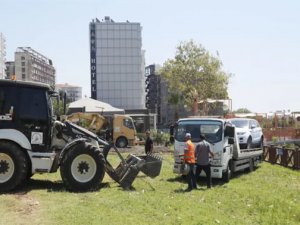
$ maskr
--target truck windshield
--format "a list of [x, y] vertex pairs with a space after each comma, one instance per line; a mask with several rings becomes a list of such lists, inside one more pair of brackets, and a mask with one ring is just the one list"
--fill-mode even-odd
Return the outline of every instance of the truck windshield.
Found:
[[185, 140], [185, 134], [187, 133], [191, 133], [193, 143], [194, 142], [199, 142], [200, 140], [200, 134], [203, 134], [206, 138], [207, 141], [211, 143], [215, 143], [221, 141], [222, 139], [222, 122], [218, 121], [192, 120], [194, 121], [180, 121], [176, 127], [175, 128], [175, 140], [179, 141], [180, 142], [184, 142]]
[[123, 121], [123, 125], [128, 128], [130, 129], [134, 129], [134, 124], [132, 120], [133, 119], [125, 118]]

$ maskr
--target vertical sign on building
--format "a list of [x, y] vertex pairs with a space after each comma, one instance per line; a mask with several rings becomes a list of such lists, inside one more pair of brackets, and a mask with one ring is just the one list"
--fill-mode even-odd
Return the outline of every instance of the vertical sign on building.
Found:
[[92, 22], [90, 25], [90, 59], [91, 79], [91, 98], [93, 99], [97, 99], [97, 87], [96, 68], [96, 26], [95, 22]]

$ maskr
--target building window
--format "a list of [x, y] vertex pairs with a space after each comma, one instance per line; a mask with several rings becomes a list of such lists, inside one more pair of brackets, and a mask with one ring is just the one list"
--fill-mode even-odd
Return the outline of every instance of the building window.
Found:
[[26, 77], [26, 75], [24, 74], [22, 74], [22, 79], [25, 79]]
[[22, 62], [22, 66], [25, 66], [25, 62]]
[[22, 55], [21, 60], [25, 60], [25, 57], [23, 56]]
[[22, 68], [22, 72], [25, 72], [25, 68]]

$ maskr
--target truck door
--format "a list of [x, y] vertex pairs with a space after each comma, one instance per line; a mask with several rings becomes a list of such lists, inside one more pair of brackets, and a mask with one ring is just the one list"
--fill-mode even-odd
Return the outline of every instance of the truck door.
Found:
[[259, 142], [260, 137], [259, 136], [259, 128], [261, 128], [257, 126], [259, 125], [255, 122], [257, 121], [252, 120], [250, 121], [250, 125], [251, 133], [253, 138], [253, 142], [255, 143]]
[[122, 119], [123, 124], [124, 134], [126, 134], [126, 137], [129, 139], [134, 139], [135, 135], [135, 131], [134, 124], [131, 118], [126, 118], [126, 117]]

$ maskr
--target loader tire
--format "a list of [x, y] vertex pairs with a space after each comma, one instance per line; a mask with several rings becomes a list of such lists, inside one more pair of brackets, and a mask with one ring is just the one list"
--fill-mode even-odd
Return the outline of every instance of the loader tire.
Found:
[[5, 192], [10, 191], [16, 188], [23, 181], [24, 181], [28, 173], [28, 169], [29, 169], [27, 158], [24, 152], [16, 145], [10, 142], [9, 142], [3, 141], [5, 142], [0, 142], [0, 192]]
[[60, 170], [61, 176], [64, 184], [69, 191], [77, 192], [94, 191], [99, 189], [105, 173], [104, 167], [105, 161], [103, 155], [98, 148], [90, 144], [82, 142], [77, 145], [73, 147], [65, 154], [61, 163]]

